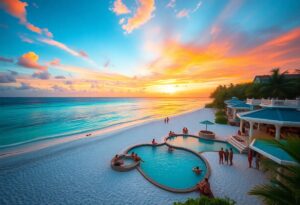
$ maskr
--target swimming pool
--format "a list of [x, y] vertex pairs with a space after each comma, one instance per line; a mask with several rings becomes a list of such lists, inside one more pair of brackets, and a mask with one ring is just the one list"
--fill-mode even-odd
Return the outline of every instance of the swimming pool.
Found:
[[167, 143], [174, 146], [179, 147], [184, 147], [192, 150], [196, 152], [215, 151], [219, 151], [222, 147], [224, 150], [232, 148], [234, 152], [235, 153], [239, 153], [238, 150], [228, 143], [214, 140], [210, 140], [191, 136], [175, 136], [167, 139]]
[[[158, 146], [144, 145], [139, 146], [129, 150], [128, 153], [136, 152], [143, 160], [140, 164], [140, 168], [143, 173], [148, 180], [157, 185], [157, 184], [162, 188], [172, 189], [179, 192], [181, 191], [183, 192], [188, 189], [194, 189], [197, 183], [198, 183], [205, 177], [207, 172], [207, 168], [204, 160], [192, 152], [180, 149], [175, 149], [171, 152], [168, 151], [168, 146], [164, 145]], [[196, 166], [199, 166], [200, 169], [204, 171], [199, 175], [196, 175], [191, 169]]]

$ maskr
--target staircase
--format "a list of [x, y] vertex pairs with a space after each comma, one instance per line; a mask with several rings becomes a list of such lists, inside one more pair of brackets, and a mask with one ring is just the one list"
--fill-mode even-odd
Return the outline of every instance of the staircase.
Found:
[[237, 149], [238, 149], [240, 153], [247, 153], [248, 151], [247, 139], [245, 137], [239, 136], [230, 136], [228, 140], [228, 144], [229, 143]]

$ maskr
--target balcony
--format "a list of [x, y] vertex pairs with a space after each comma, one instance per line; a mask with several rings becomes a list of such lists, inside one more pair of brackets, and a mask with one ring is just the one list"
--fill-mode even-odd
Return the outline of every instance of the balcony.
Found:
[[256, 106], [261, 104], [261, 99], [247, 99], [246, 103], [250, 105]]
[[286, 100], [270, 99], [247, 99], [247, 104], [254, 105], [260, 105], [262, 107], [275, 107], [292, 108], [300, 108], [300, 98], [296, 98], [295, 100], [290, 100], [284, 99]]

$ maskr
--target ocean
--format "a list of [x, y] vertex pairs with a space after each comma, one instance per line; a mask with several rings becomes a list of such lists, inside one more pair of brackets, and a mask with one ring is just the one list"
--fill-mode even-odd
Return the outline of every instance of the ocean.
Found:
[[144, 122], [148, 120], [161, 118], [189, 111], [203, 107], [205, 103], [209, 102], [209, 99], [201, 98], [0, 98], [0, 149], [48, 139], [63, 137], [70, 135], [90, 132], [107, 128], [116, 128], [139, 123]]

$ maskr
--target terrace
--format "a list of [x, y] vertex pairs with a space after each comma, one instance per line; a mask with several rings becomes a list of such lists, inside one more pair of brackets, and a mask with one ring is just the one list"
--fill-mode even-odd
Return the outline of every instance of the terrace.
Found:
[[296, 98], [295, 100], [291, 100], [287, 99], [283, 100], [273, 99], [247, 99], [246, 102], [249, 105], [255, 106], [268, 107], [273, 107], [290, 108], [295, 108], [299, 109], [300, 107], [300, 98]]

